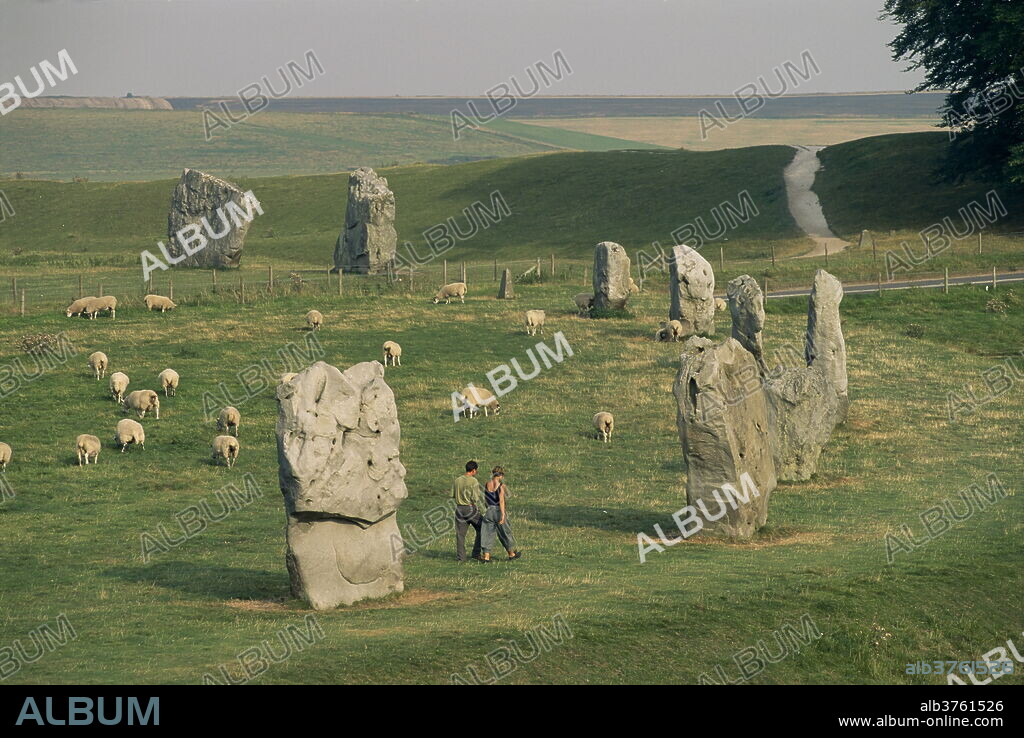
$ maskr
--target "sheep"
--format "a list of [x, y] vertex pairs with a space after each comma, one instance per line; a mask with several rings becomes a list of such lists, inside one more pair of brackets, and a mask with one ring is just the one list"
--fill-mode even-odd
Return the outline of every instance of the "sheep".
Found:
[[486, 418], [492, 410], [497, 416], [500, 412], [500, 405], [497, 399], [489, 390], [469, 385], [460, 393], [470, 404], [469, 409], [463, 408], [469, 418], [474, 418], [479, 412], [479, 410], [482, 406]]
[[388, 367], [389, 359], [392, 366], [401, 365], [402, 348], [397, 342], [389, 340], [383, 343], [384, 365]]
[[165, 397], [175, 396], [179, 384], [180, 378], [177, 372], [169, 368], [164, 370], [158, 375], [158, 379], [165, 393]]
[[237, 460], [240, 448], [237, 438], [227, 435], [220, 435], [215, 438], [212, 445], [212, 457], [215, 464], [219, 458], [223, 458], [230, 469]]
[[144, 297], [144, 302], [148, 310], [152, 311], [153, 310], [159, 309], [162, 314], [164, 311], [176, 309], [177, 305], [167, 297], [151, 294]]
[[96, 380], [97, 381], [104, 377], [109, 364], [109, 360], [105, 353], [98, 351], [91, 354], [88, 359], [88, 366], [94, 371]]
[[280, 379], [280, 383], [283, 384], [292, 381], [297, 375], [297, 373], [286, 373], [281, 375]]
[[105, 296], [101, 297], [88, 299], [84, 312], [90, 319], [94, 319], [98, 313], [104, 310], [109, 311], [112, 319], [116, 319], [116, 315], [117, 299], [112, 296]]
[[715, 305], [716, 311], [720, 312], [725, 310], [727, 306], [726, 301], [721, 298], [715, 298]]
[[672, 320], [659, 323], [659, 329], [655, 334], [656, 340], [665, 342], [669, 341], [674, 342], [680, 341], [692, 332], [691, 324], [687, 321]]
[[99, 438], [93, 435], [86, 434], [82, 434], [76, 437], [76, 449], [79, 467], [83, 465], [83, 459], [86, 466], [90, 463], [90, 458], [92, 458], [94, 464], [98, 464], [98, 458], [101, 448], [101, 443]]
[[137, 413], [140, 419], [144, 419], [146, 412], [151, 410], [155, 411], [155, 418], [159, 420], [160, 403], [157, 393], [151, 390], [138, 390], [130, 393], [126, 396], [122, 404], [125, 412], [134, 411]]
[[124, 394], [129, 384], [130, 380], [128, 376], [121, 372], [116, 372], [111, 375], [109, 384], [111, 394], [117, 404], [121, 404], [124, 400]]
[[594, 415], [593, 424], [598, 431], [598, 437], [605, 443], [610, 442], [614, 426], [614, 419], [611, 413], [603, 411]]
[[83, 297], [72, 302], [66, 309], [66, 317], [70, 317], [80, 315], [86, 313], [89, 302], [98, 299], [94, 296], [89, 296], [87, 297]]
[[322, 324], [324, 319], [322, 313], [316, 310], [310, 310], [305, 317], [306, 322], [309, 329], [314, 331], [322, 328]]
[[115, 444], [121, 446], [121, 452], [123, 454], [128, 444], [136, 444], [140, 446], [144, 449], [145, 437], [145, 432], [143, 426], [135, 420], [126, 418], [121, 420], [117, 424], [115, 434]]
[[449, 304], [451, 299], [455, 297], [459, 298], [460, 302], [464, 303], [464, 299], [467, 292], [467, 285], [463, 282], [451, 283], [441, 287], [433, 299], [433, 304], [438, 304], [441, 300], [445, 300], [445, 304]]
[[639, 293], [640, 289], [632, 277], [629, 277], [629, 283], [628, 292], [631, 294], [635, 294]]
[[594, 304], [594, 295], [591, 293], [579, 293], [574, 298], [574, 302], [576, 306], [579, 316], [588, 315]]
[[10, 445], [6, 443], [0, 442], [0, 471], [6, 471], [7, 466], [12, 457], [12, 449]]
[[525, 314], [525, 322], [527, 334], [531, 336], [535, 336], [538, 329], [542, 335], [545, 322], [545, 311], [541, 310], [528, 310]]
[[234, 407], [229, 406], [221, 410], [217, 422], [217, 429], [222, 432], [226, 431], [230, 432], [231, 428], [234, 428], [234, 436], [238, 436], [240, 421], [240, 412]]

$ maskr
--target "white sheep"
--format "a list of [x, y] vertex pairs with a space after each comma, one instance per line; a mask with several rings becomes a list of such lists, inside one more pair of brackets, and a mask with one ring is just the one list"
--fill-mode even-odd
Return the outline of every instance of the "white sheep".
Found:
[[10, 445], [6, 443], [0, 442], [0, 470], [5, 471], [8, 464], [11, 460], [12, 456], [12, 449]]
[[240, 444], [236, 438], [228, 435], [220, 435], [215, 438], [212, 445], [212, 458], [216, 464], [219, 458], [223, 458], [230, 469], [236, 461], [240, 450]]
[[112, 319], [116, 318], [117, 299], [112, 296], [104, 296], [102, 297], [88, 299], [84, 313], [91, 319], [95, 319], [98, 313], [105, 310], [109, 311]]
[[66, 309], [66, 316], [69, 317], [80, 315], [85, 313], [90, 301], [98, 299], [94, 296], [89, 296], [87, 297], [83, 297], [72, 302]]
[[639, 287], [633, 279], [632, 277], [629, 277], [629, 283], [628, 292], [631, 294], [636, 294], [640, 291]]
[[579, 293], [574, 298], [574, 303], [576, 306], [579, 316], [588, 315], [594, 304], [594, 295], [591, 293]]
[[165, 396], [175, 396], [180, 380], [180, 378], [177, 372], [169, 368], [164, 370], [158, 375], [158, 379], [162, 388], [165, 392]]
[[221, 410], [217, 422], [217, 430], [223, 432], [230, 432], [231, 428], [234, 428], [234, 436], [238, 436], [240, 421], [240, 412], [234, 407], [229, 406]]
[[168, 298], [163, 296], [150, 294], [144, 297], [144, 302], [148, 310], [150, 311], [159, 309], [161, 313], [166, 311], [175, 309], [177, 306], [173, 301]]
[[715, 298], [715, 305], [716, 311], [720, 312], [725, 310], [727, 306], [727, 302], [721, 298]]
[[280, 379], [280, 383], [283, 384], [292, 381], [297, 375], [297, 373], [286, 373], [281, 375]]
[[666, 342], [677, 342], [681, 340], [692, 333], [692, 328], [689, 321], [670, 320], [668, 321], [659, 323], [659, 329], [655, 334], [656, 340]]
[[594, 415], [593, 424], [598, 431], [598, 437], [604, 442], [610, 442], [614, 426], [614, 419], [611, 413], [603, 411]]
[[143, 419], [148, 411], [155, 411], [155, 417], [158, 421], [160, 417], [159, 411], [160, 405], [158, 395], [155, 391], [149, 390], [138, 390], [130, 393], [126, 396], [122, 404], [125, 412], [134, 411], [138, 414], [139, 418]]
[[306, 314], [305, 318], [307, 325], [311, 330], [318, 330], [322, 328], [324, 317], [320, 311], [315, 310], [311, 310]]
[[389, 340], [383, 343], [384, 365], [388, 367], [389, 361], [392, 366], [401, 365], [402, 348], [397, 342]]
[[128, 444], [136, 444], [140, 446], [144, 449], [145, 437], [145, 432], [143, 426], [135, 420], [126, 418], [121, 420], [117, 424], [115, 434], [115, 444], [121, 446], [121, 452], [123, 454]]
[[463, 410], [469, 418], [473, 418], [479, 413], [479, 409], [483, 407], [485, 417], [489, 415], [492, 410], [496, 416], [500, 413], [500, 405], [497, 398], [488, 390], [470, 385], [462, 390], [461, 394], [469, 403], [469, 408], [463, 408]]
[[82, 466], [84, 461], [85, 465], [90, 464], [90, 457], [94, 464], [98, 464], [98, 458], [101, 448], [101, 443], [99, 438], [93, 435], [86, 434], [82, 434], [76, 437], [76, 450], [79, 466]]
[[88, 366], [94, 371], [96, 380], [98, 381], [105, 376], [105, 373], [109, 365], [109, 361], [107, 355], [102, 352], [98, 351], [91, 354], [88, 359]]
[[444, 299], [445, 304], [449, 304], [451, 299], [455, 297], [459, 298], [460, 302], [464, 303], [464, 299], [467, 292], [467, 285], [463, 282], [457, 282], [448, 284], [440, 288], [432, 300], [435, 305]]
[[545, 311], [541, 310], [528, 310], [525, 314], [525, 323], [527, 334], [531, 336], [537, 335], [538, 328], [542, 336], [545, 322]]
[[111, 375], [109, 383], [111, 394], [115, 401], [120, 404], [124, 402], [124, 394], [130, 382], [129, 376], [121, 372], [116, 372]]

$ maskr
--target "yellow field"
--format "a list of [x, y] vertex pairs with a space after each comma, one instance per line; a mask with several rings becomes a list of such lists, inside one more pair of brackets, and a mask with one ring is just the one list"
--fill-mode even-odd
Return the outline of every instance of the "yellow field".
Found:
[[533, 118], [521, 122], [678, 148], [683, 147], [695, 150], [710, 150], [772, 144], [830, 145], [875, 135], [936, 130], [934, 120], [923, 118], [797, 118], [787, 119], [747, 118], [722, 128], [710, 126], [706, 140], [701, 141], [701, 123], [699, 117], [604, 117], [600, 118]]

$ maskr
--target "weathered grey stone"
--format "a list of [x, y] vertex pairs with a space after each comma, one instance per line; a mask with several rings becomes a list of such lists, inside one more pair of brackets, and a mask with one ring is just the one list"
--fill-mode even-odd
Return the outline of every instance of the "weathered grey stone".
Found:
[[[766, 522], [770, 496], [776, 485], [776, 476], [770, 441], [768, 409], [756, 362], [751, 354], [735, 339], [729, 338], [717, 345], [708, 339], [694, 336], [686, 341], [680, 367], [673, 389], [677, 405], [677, 426], [687, 467], [687, 502], [698, 509], [706, 534], [746, 540]], [[743, 484], [745, 474], [756, 489], [757, 495]], [[730, 485], [730, 492], [722, 491], [725, 485]], [[740, 496], [730, 494], [736, 489]]]
[[772, 449], [778, 480], [783, 481], [807, 480], [816, 472], [822, 448], [828, 442], [839, 419], [839, 401], [821, 367], [781, 368], [765, 381], [764, 390], [768, 402]]
[[858, 248], [872, 250], [874, 247], [873, 236], [869, 230], [863, 230], [859, 237]]
[[596, 245], [595, 250], [592, 282], [594, 293], [594, 308], [599, 310], [604, 309], [624, 309], [630, 295], [630, 260], [623, 247], [617, 243], [605, 241]]
[[278, 387], [279, 416], [277, 426], [279, 478], [287, 516], [288, 567], [295, 595], [307, 599], [315, 609], [326, 609], [403, 590], [402, 555], [404, 546], [394, 517], [400, 502], [406, 497], [405, 470], [399, 459], [400, 430], [393, 393], [384, 380], [384, 367], [378, 362], [362, 362], [343, 372], [321, 360]]
[[824, 270], [820, 269], [816, 272], [809, 300], [805, 353], [808, 366], [821, 366], [839, 401], [839, 422], [845, 422], [848, 408], [848, 386], [846, 360], [846, 347], [841, 325], [839, 306], [843, 297], [843, 288], [840, 281]]
[[514, 299], [513, 280], [511, 270], [507, 268], [502, 271], [502, 273], [500, 285], [497, 297], [499, 299]]
[[701, 254], [687, 245], [678, 245], [673, 248], [672, 257], [669, 262], [670, 276], [669, 286], [671, 302], [669, 319], [689, 321], [697, 334], [713, 335], [715, 331], [714, 321], [715, 311], [714, 289], [715, 281], [712, 267]]
[[[166, 247], [172, 265], [208, 268], [239, 267], [245, 239], [252, 218], [263, 211], [253, 196], [252, 200], [236, 185], [194, 169], [185, 169], [173, 192], [168, 219], [168, 240]], [[202, 240], [190, 237], [198, 233], [208, 243], [201, 249]], [[178, 232], [186, 229], [184, 245], [178, 238]], [[213, 236], [221, 233], [225, 234], [215, 240]]]
[[365, 274], [384, 272], [394, 260], [397, 247], [397, 233], [394, 226], [396, 209], [394, 193], [389, 189], [387, 179], [379, 176], [370, 168], [360, 167], [350, 175], [345, 223], [344, 227], [338, 238], [334, 254], [335, 272], [340, 271]]
[[763, 294], [756, 281], [748, 275], [743, 275], [730, 281], [727, 286], [727, 293], [732, 321], [732, 336], [752, 354], [763, 376], [767, 370], [763, 354], [762, 334], [765, 318]]

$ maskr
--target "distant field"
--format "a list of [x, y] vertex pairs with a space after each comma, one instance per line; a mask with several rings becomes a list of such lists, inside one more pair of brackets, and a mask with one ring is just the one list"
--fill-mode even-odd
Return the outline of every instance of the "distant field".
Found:
[[589, 151], [605, 151], [629, 149], [640, 150], [668, 148], [654, 143], [632, 140], [561, 128], [543, 123], [539, 125], [537, 119], [532, 119], [528, 122], [498, 119], [487, 124], [486, 129], [500, 132], [537, 142], [570, 149]]
[[714, 127], [708, 128], [706, 140], [701, 138], [701, 118], [694, 117], [612, 117], [590, 118], [532, 118], [527, 121], [532, 126], [542, 126], [599, 136], [625, 139], [673, 148], [685, 148], [693, 150], [711, 150], [763, 145], [828, 145], [876, 135], [936, 130], [937, 119], [919, 118], [844, 117], [840, 118], [782, 118], [750, 117], [723, 128]]

